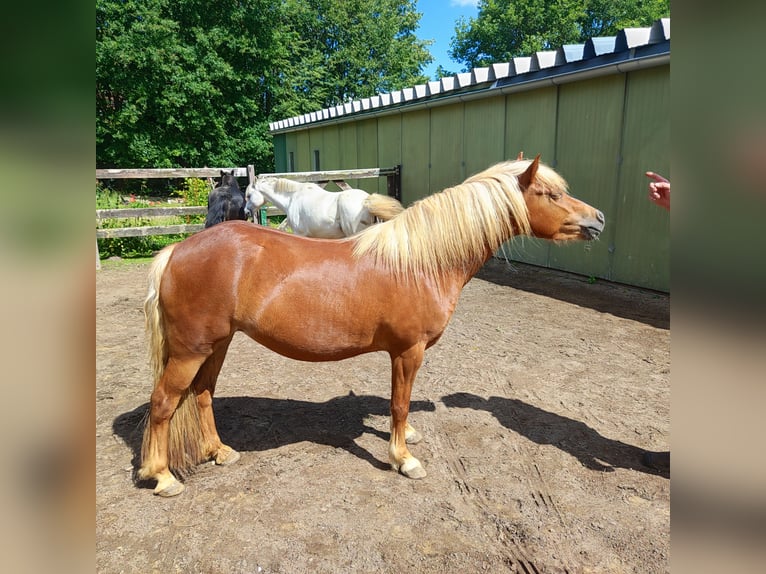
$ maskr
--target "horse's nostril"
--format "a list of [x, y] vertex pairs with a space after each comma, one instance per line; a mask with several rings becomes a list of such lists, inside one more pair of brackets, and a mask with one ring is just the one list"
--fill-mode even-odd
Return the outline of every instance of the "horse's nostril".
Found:
[[600, 211], [597, 211], [596, 214], [597, 219], [600, 223], [604, 223], [605, 222], [605, 218], [604, 214]]

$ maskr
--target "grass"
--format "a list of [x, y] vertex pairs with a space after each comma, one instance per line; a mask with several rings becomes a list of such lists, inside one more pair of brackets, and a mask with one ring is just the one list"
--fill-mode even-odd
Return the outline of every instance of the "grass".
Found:
[[102, 269], [113, 269], [126, 267], [141, 264], [150, 264], [154, 257], [135, 257], [133, 258], [105, 259], [100, 260]]

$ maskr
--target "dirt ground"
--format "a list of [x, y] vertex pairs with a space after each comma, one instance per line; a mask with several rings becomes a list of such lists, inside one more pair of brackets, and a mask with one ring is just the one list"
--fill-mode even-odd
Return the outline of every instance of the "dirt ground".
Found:
[[335, 363], [305, 364], [278, 356], [239, 334], [235, 336], [219, 379], [214, 409], [222, 439], [243, 454], [231, 468], [205, 464], [186, 481], [186, 490], [178, 497], [163, 500], [132, 481], [151, 384], [144, 343], [142, 303], [148, 264], [106, 265], [97, 273], [96, 451], [97, 467], [97, 572], [102, 573], [475, 573], [657, 573], [669, 571], [670, 483], [668, 474], [641, 465], [643, 450], [666, 451], [670, 446], [670, 341], [668, 296], [535, 267], [492, 260], [465, 288], [454, 316], [440, 343], [428, 350], [413, 391], [410, 421], [425, 437], [410, 449], [429, 472], [424, 480], [410, 480], [390, 470], [387, 463], [389, 359], [381, 352]]

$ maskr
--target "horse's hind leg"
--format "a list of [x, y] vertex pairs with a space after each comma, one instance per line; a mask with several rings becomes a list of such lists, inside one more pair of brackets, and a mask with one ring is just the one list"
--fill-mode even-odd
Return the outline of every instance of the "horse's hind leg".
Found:
[[[185, 397], [200, 366], [205, 361], [206, 356], [193, 356], [185, 359], [169, 359], [160, 378], [151, 395], [149, 418], [142, 446], [142, 464], [138, 472], [138, 478], [146, 480], [154, 478], [157, 482], [154, 493], [163, 496], [173, 496], [181, 493], [184, 487], [169, 470], [169, 452], [170, 422], [184, 397], [181, 410], [188, 409], [184, 404], [193, 397]], [[179, 415], [177, 421], [188, 419]]]
[[217, 432], [212, 405], [216, 382], [224, 361], [231, 338], [218, 344], [214, 352], [200, 368], [194, 381], [194, 388], [199, 409], [201, 427], [206, 447], [206, 458], [213, 459], [217, 465], [229, 465], [235, 463], [240, 458], [240, 454], [229, 446], [223, 444]]

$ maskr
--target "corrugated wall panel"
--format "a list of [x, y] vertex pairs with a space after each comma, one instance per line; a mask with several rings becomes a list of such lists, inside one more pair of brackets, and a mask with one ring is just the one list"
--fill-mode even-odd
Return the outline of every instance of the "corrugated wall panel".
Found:
[[298, 151], [298, 141], [299, 137], [297, 132], [291, 132], [286, 134], [285, 147], [285, 157], [280, 160], [280, 158], [275, 158], [275, 163], [283, 163], [285, 166], [285, 171], [291, 171], [289, 159], [292, 152], [295, 163], [297, 161]]
[[616, 281], [659, 290], [670, 290], [670, 214], [647, 199], [649, 180], [644, 175], [646, 171], [653, 171], [670, 178], [670, 87], [669, 66], [628, 73], [622, 154], [622, 162], [617, 193], [618, 200], [612, 220], [614, 228], [614, 250], [611, 278]]
[[464, 104], [440, 106], [431, 110], [430, 131], [429, 186], [431, 193], [438, 192], [446, 188], [462, 182], [466, 177], [465, 168], [463, 161], [463, 144]]
[[312, 166], [311, 147], [309, 133], [309, 131], [300, 131], [298, 135], [296, 143], [295, 164], [295, 171], [310, 171], [314, 168]]
[[314, 157], [315, 157], [315, 151], [320, 151], [320, 169], [324, 169], [324, 163], [322, 160], [322, 150], [324, 143], [324, 131], [320, 128], [314, 128], [309, 131], [309, 160], [310, 170], [315, 170], [316, 168]]
[[[401, 121], [402, 115], [398, 115], [384, 116], [379, 118], [377, 131], [378, 139], [378, 161], [375, 167], [388, 168], [401, 164], [401, 153], [402, 131]], [[378, 179], [378, 187], [377, 192], [384, 195], [387, 194], [387, 178], [383, 177]]]
[[[363, 168], [378, 167], [378, 145], [377, 120], [373, 118], [357, 122], [357, 155], [358, 167]], [[365, 178], [367, 179], [349, 180], [351, 185], [369, 192], [377, 192], [377, 179]]]
[[402, 116], [402, 204], [407, 205], [429, 194], [430, 127], [430, 110], [420, 110], [407, 113]]
[[[557, 90], [554, 86], [541, 89], [511, 94], [505, 98], [506, 111], [505, 130], [505, 158], [515, 159], [522, 150], [527, 158], [533, 158], [540, 153], [543, 162], [555, 168], [557, 100]], [[547, 266], [549, 262], [550, 242], [533, 238], [524, 237], [512, 240], [506, 244], [505, 250], [512, 259], [537, 265]]]
[[274, 169], [275, 172], [283, 172], [287, 171], [287, 159], [288, 155], [287, 150], [287, 134], [278, 134], [273, 137], [274, 157], [275, 162]]
[[340, 169], [339, 127], [336, 125], [329, 125], [322, 128], [323, 136], [323, 142], [321, 152], [321, 164], [323, 170], [333, 170]]
[[345, 123], [339, 125], [339, 165], [338, 169], [353, 169], [359, 167], [357, 160], [357, 126], [355, 122]]
[[555, 246], [551, 248], [549, 262], [552, 267], [591, 276], [609, 279], [616, 227], [615, 214], [619, 167], [618, 163], [622, 129], [625, 76], [621, 74], [563, 85], [559, 89], [556, 169], [568, 181], [572, 195], [601, 210], [606, 215], [606, 228], [599, 241]]
[[490, 98], [492, 99], [474, 100], [464, 104], [464, 114], [465, 120], [463, 134], [463, 144], [465, 171], [466, 177], [479, 172], [505, 159], [504, 148], [505, 107], [503, 98]]

